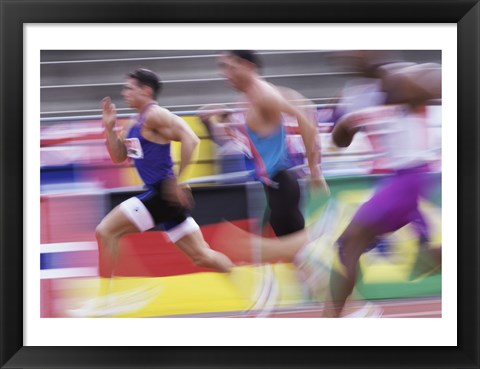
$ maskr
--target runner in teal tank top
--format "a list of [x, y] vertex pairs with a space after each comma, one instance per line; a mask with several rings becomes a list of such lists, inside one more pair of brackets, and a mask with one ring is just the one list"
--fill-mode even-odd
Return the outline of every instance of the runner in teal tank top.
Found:
[[[305, 146], [310, 173], [310, 183], [315, 187], [323, 188], [328, 194], [328, 187], [321, 172], [320, 163], [320, 146], [315, 122], [300, 108], [291, 102], [281, 93], [279, 88], [263, 80], [258, 73], [260, 62], [256, 54], [248, 50], [236, 50], [223, 53], [219, 58], [219, 64], [222, 74], [233, 88], [241, 92], [247, 103], [247, 107], [244, 117], [244, 122], [236, 125], [235, 129], [246, 137], [254, 162], [256, 178], [264, 184], [266, 192], [270, 223], [277, 236], [289, 234], [304, 229], [305, 222], [302, 213], [299, 208], [300, 200], [300, 188], [296, 177], [287, 170], [294, 165], [286, 141], [286, 133], [282, 118], [283, 113], [289, 115], [297, 119], [299, 130]], [[208, 115], [202, 114], [202, 119], [209, 119]]]

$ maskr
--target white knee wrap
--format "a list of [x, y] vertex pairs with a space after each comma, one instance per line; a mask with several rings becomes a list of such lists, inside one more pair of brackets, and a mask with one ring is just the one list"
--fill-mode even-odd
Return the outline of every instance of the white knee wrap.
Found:
[[200, 229], [198, 225], [192, 217], [188, 217], [187, 219], [178, 225], [173, 228], [169, 229], [166, 233], [172, 243], [176, 243], [177, 241], [185, 236], [194, 232]]
[[155, 225], [154, 221], [151, 215], [143, 203], [136, 197], [133, 197], [125, 201], [120, 204], [120, 208], [122, 211], [137, 228], [142, 232], [154, 227]]

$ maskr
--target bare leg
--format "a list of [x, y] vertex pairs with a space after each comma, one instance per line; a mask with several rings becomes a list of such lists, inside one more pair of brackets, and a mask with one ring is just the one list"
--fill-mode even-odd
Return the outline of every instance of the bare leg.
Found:
[[[113, 277], [115, 266], [118, 255], [118, 245], [120, 238], [127, 234], [139, 232], [138, 228], [132, 223], [119, 207], [116, 207], [108, 214], [97, 227], [96, 236], [99, 249], [99, 257], [100, 275], [106, 277]], [[200, 231], [195, 231], [177, 240], [176, 245], [190, 257], [195, 264], [226, 272], [231, 271], [232, 263], [226, 256], [213, 250], [211, 250], [204, 240]]]
[[441, 266], [442, 262], [442, 252], [441, 247], [436, 248], [430, 247], [427, 252], [429, 252], [429, 253], [432, 258], [434, 262], [437, 266]]
[[410, 281], [436, 272], [440, 272], [441, 270], [442, 251], [440, 245], [433, 245], [429, 243], [421, 245], [418, 253], [416, 262], [410, 274]]
[[343, 310], [346, 300], [352, 292], [355, 285], [358, 261], [365, 249], [369, 246], [376, 236], [374, 232], [366, 227], [356, 224], [350, 224], [339, 239], [339, 251], [344, 268], [344, 274], [332, 268], [330, 279], [330, 300], [325, 302], [324, 317], [339, 317]]
[[207, 243], [206, 243], [200, 230], [197, 230], [186, 235], [178, 240], [176, 244], [181, 250], [187, 254], [196, 265], [203, 267], [211, 268], [221, 272], [230, 272], [233, 264], [228, 257], [221, 253], [211, 249]]
[[118, 244], [121, 237], [127, 234], [139, 232], [137, 228], [124, 214], [117, 206], [108, 214], [105, 217], [97, 227], [96, 232], [96, 236], [99, 253], [99, 269], [100, 276], [109, 277], [113, 276], [118, 254]]
[[[226, 250], [226, 253], [236, 259], [243, 261], [254, 261], [266, 262], [280, 259], [285, 260], [292, 261], [298, 252], [308, 241], [307, 231], [303, 230], [278, 238], [264, 238], [245, 231], [234, 225], [228, 222], [224, 222], [219, 228], [214, 240], [215, 245], [219, 245]], [[255, 261], [255, 255], [257, 256]]]
[[269, 239], [261, 239], [260, 251], [261, 261], [270, 261], [280, 259], [292, 261], [301, 248], [308, 242], [308, 235], [306, 230], [301, 230], [294, 233], [277, 238]]

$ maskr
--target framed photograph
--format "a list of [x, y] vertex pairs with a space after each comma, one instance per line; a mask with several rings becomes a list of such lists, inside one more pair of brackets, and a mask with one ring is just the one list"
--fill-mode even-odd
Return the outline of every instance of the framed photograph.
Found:
[[[0, 0], [2, 10], [0, 131], [1, 143], [0, 203], [1, 217], [1, 331], [0, 362], [2, 368], [88, 368], [111, 367], [138, 368], [423, 368], [479, 368], [478, 293], [479, 282], [478, 197], [479, 93], [479, 27], [480, 6], [476, 0], [426, 2], [389, 0], [381, 2], [357, 1], [261, 1], [253, 3], [236, 1], [65, 1], [60, 3], [43, 0], [28, 2]], [[45, 299], [42, 273], [50, 275], [46, 264], [60, 261], [41, 256], [37, 248], [56, 239], [52, 235], [47, 239], [39, 220], [47, 215], [38, 200], [44, 172], [39, 173], [40, 122], [53, 120], [71, 110], [77, 115], [85, 109], [80, 102], [72, 101], [57, 110], [54, 103], [47, 110], [40, 107], [48, 94], [50, 100], [71, 98], [67, 94], [54, 92], [55, 78], [48, 87], [41, 83], [42, 67], [55, 71], [54, 77], [82, 68], [78, 63], [67, 71], [52, 55], [75, 55], [87, 51], [99, 58], [121, 51], [135, 52], [138, 60], [149, 56], [140, 50], [174, 50], [173, 55], [207, 54], [203, 50], [228, 50], [233, 49], [263, 50], [265, 55], [291, 50], [409, 50], [423, 62], [439, 59], [442, 63], [441, 191], [442, 272], [438, 314], [432, 317], [391, 315], [391, 319], [317, 319], [313, 314], [301, 319], [256, 319], [184, 314], [173, 318], [167, 313], [141, 319], [124, 314], [121, 319], [107, 318], [107, 314], [79, 319], [57, 313], [61, 310]], [[64, 233], [72, 232], [68, 227], [88, 204], [83, 197], [72, 209], [51, 221], [62, 225]], [[99, 68], [96, 72], [100, 83], [106, 71]], [[139, 158], [143, 155], [138, 145], [131, 148]], [[121, 201], [121, 194], [110, 197], [112, 204]], [[83, 286], [77, 285], [70, 293], [81, 293]], [[175, 102], [186, 111], [189, 102]], [[113, 80], [109, 87], [121, 89]], [[57, 158], [53, 149], [52, 162]]]

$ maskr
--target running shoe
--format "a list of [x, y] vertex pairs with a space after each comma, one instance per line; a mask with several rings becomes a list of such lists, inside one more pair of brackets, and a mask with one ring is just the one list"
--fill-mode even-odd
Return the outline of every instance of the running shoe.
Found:
[[337, 207], [334, 201], [329, 201], [324, 212], [320, 218], [307, 229], [309, 241], [297, 254], [293, 262], [297, 268], [300, 278], [308, 287], [314, 298], [321, 299], [324, 295], [328, 288], [330, 274], [332, 261], [334, 255], [335, 245], [334, 233], [335, 227], [334, 223], [338, 212]]
[[383, 309], [379, 306], [370, 302], [366, 302], [361, 308], [357, 310], [352, 313], [343, 316], [343, 318], [380, 318], [383, 314]]

